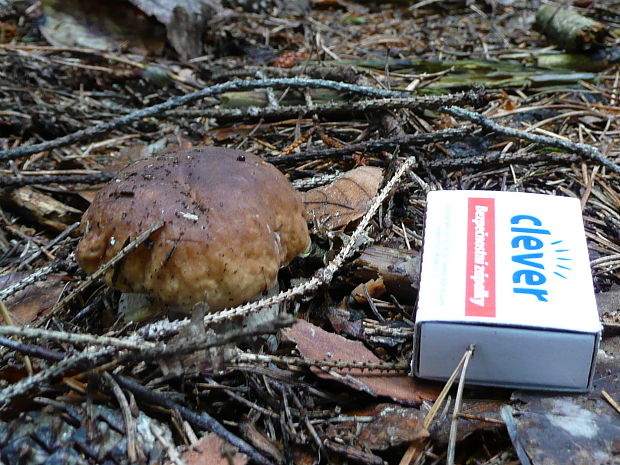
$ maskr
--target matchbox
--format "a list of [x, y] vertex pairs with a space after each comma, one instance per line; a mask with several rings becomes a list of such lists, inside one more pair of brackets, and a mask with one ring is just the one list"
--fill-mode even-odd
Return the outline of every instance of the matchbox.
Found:
[[579, 199], [538, 194], [484, 191], [434, 191], [428, 194], [419, 298], [416, 317], [413, 371], [418, 377], [441, 380], [448, 379], [470, 343], [476, 346], [466, 376], [466, 382], [470, 384], [550, 390], [585, 391], [590, 388], [601, 330], [594, 294]]

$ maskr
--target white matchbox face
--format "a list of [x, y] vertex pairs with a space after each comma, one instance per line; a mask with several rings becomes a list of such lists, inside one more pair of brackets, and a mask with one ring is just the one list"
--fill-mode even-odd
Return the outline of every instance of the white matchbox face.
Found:
[[414, 357], [414, 370], [418, 376], [446, 380], [470, 343], [478, 344], [467, 378], [471, 383], [559, 390], [585, 390], [589, 385], [601, 328], [596, 308], [579, 199], [537, 194], [484, 191], [434, 191], [428, 193], [420, 288], [416, 322], [416, 353]]

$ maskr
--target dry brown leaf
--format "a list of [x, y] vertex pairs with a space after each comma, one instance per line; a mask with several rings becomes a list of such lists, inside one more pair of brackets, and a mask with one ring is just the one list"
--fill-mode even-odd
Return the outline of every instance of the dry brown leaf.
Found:
[[[27, 324], [44, 315], [52, 308], [57, 301], [66, 283], [63, 279], [65, 275], [57, 274], [47, 275], [46, 281], [38, 281], [28, 286], [9, 297], [4, 302], [13, 319], [13, 324], [18, 325], [22, 325]], [[27, 277], [28, 273], [15, 272], [0, 276], [0, 290], [7, 288]]]
[[182, 454], [182, 458], [187, 465], [228, 465], [231, 463], [235, 465], [245, 465], [248, 461], [245, 454], [238, 453], [234, 453], [230, 462], [227, 456], [222, 454], [222, 448], [227, 446], [225, 442], [219, 437], [211, 432], [201, 438], [199, 442], [193, 445], [186, 451]]
[[251, 444], [266, 456], [274, 458], [275, 462], [280, 464], [286, 461], [283, 452], [282, 454], [283, 445], [269, 438], [255, 427], [255, 425], [248, 422], [240, 422], [239, 427], [243, 434], [243, 437], [247, 439]]
[[376, 194], [382, 179], [382, 170], [376, 167], [364, 166], [352, 170], [330, 184], [310, 190], [302, 194], [302, 199], [304, 206], [306, 218], [315, 222], [320, 228], [330, 230], [341, 228], [364, 215], [370, 206], [371, 200]]
[[[359, 303], [367, 303], [367, 295], [371, 298], [379, 298], [384, 295], [386, 291], [386, 287], [383, 281], [382, 276], [376, 279], [372, 279], [365, 283], [362, 283], [355, 287], [351, 293], [351, 296]], [[363, 289], [366, 288], [366, 291]]]
[[[313, 369], [317, 375], [326, 379], [335, 379], [355, 389], [363, 391], [376, 396], [387, 396], [400, 403], [408, 405], [416, 405], [425, 400], [435, 400], [440, 390], [440, 384], [415, 379], [407, 375], [386, 373], [382, 371], [374, 370], [346, 369], [332, 369], [341, 376], [335, 377], [325, 371]], [[312, 359], [333, 361], [362, 362], [381, 362], [381, 360], [365, 347], [361, 342], [348, 340], [340, 336], [326, 331], [304, 320], [299, 320], [290, 328], [284, 331], [284, 336], [297, 344], [297, 348], [303, 356]]]
[[97, 193], [105, 184], [105, 183], [95, 185], [87, 186], [83, 188], [77, 188], [72, 191], [77, 194], [84, 199], [90, 203], [92, 202], [95, 197]]
[[361, 422], [353, 421], [339, 424], [336, 431], [342, 436], [341, 429], [345, 428], [355, 431], [356, 440], [359, 445], [374, 451], [383, 450], [420, 439], [428, 437], [430, 433], [423, 427], [424, 413], [418, 409], [406, 407], [397, 404], [381, 403], [362, 410], [349, 413], [350, 417], [375, 417], [369, 422]]
[[315, 456], [315, 454], [311, 447], [304, 445], [291, 444], [291, 451], [294, 465], [316, 465], [318, 462]]

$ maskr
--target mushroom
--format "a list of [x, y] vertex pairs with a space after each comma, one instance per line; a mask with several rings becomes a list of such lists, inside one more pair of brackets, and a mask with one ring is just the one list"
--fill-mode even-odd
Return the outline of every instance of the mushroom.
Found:
[[100, 190], [82, 219], [83, 236], [77, 248], [77, 261], [87, 273], [92, 273], [113, 257], [136, 236], [162, 220], [165, 225], [105, 275], [105, 281], [109, 286], [125, 292], [150, 294], [162, 303], [171, 306], [187, 306], [205, 302], [214, 311], [246, 302], [275, 284], [278, 270], [307, 248], [309, 237], [300, 199], [284, 175], [273, 166], [253, 155], [236, 150], [217, 147], [200, 147], [193, 149], [169, 153], [138, 161], [120, 171], [110, 183]]

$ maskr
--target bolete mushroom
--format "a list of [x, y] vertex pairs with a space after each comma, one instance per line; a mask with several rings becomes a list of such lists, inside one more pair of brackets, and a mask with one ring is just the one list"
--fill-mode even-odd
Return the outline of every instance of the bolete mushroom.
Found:
[[99, 191], [82, 220], [84, 235], [77, 248], [77, 262], [89, 274], [114, 257], [128, 242], [161, 220], [165, 225], [104, 276], [108, 286], [127, 292], [151, 294], [162, 303], [173, 306], [189, 306], [200, 302], [208, 304], [210, 312], [246, 302], [275, 284], [279, 269], [305, 250], [310, 241], [300, 199], [284, 175], [273, 166], [253, 155], [236, 150], [217, 147], [201, 147], [161, 155], [136, 162], [119, 172], [111, 182]]

